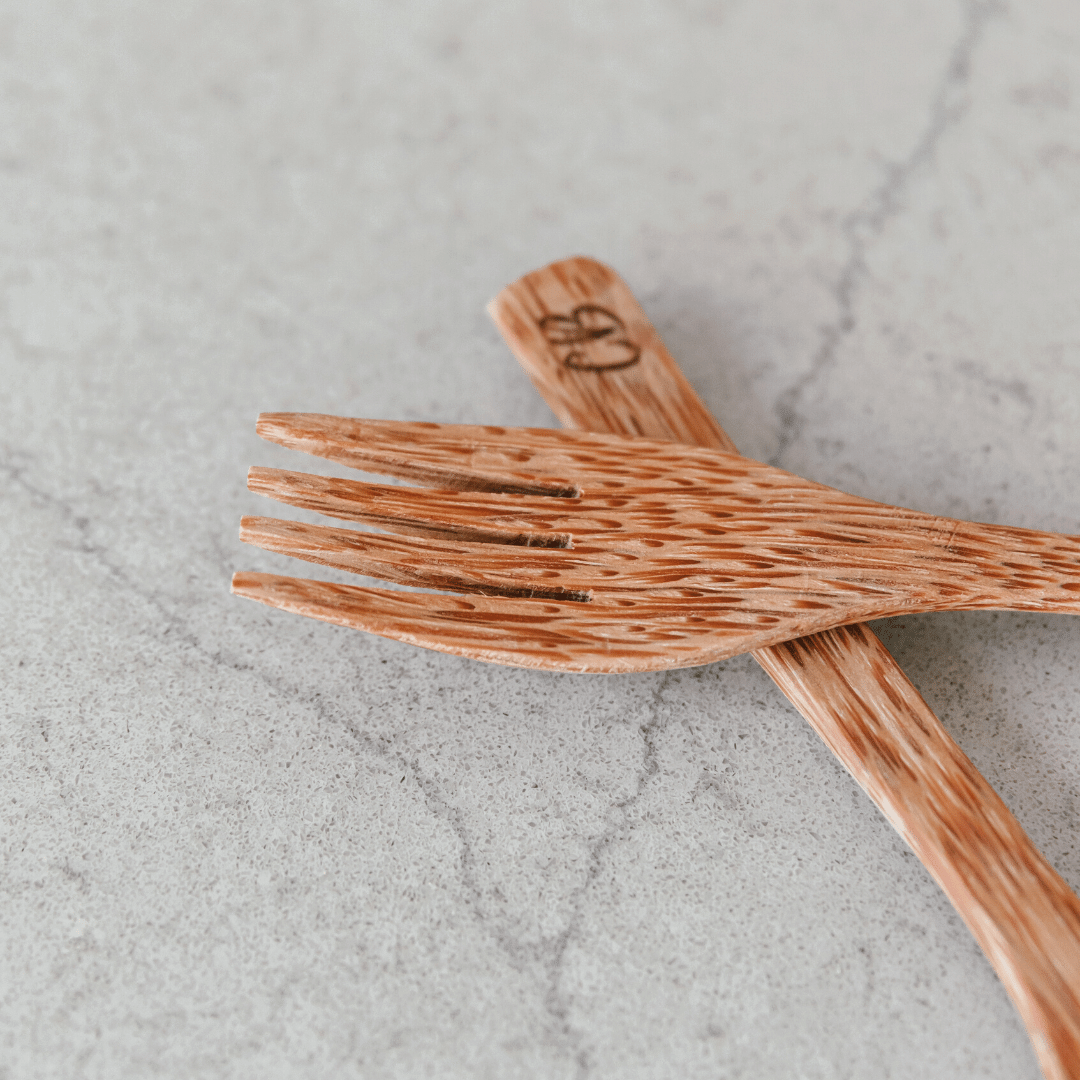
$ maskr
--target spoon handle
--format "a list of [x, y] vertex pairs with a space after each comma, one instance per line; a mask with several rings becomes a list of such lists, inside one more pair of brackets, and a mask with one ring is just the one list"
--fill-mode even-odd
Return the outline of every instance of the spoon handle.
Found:
[[[1038, 851], [999, 797], [961, 751], [876, 636], [866, 626], [849, 626], [754, 652], [754, 656], [856, 779], [918, 856], [952, 902], [989, 959], [1021, 1015], [1047, 1080], [1080, 1080], [1080, 902]], [[523, 366], [565, 427], [652, 437], [734, 451], [734, 445], [691, 388], [624, 282], [608, 266], [580, 257], [559, 262], [524, 277], [501, 292], [488, 309]]]
[[998, 795], [959, 748], [869, 627], [857, 624], [755, 652], [755, 658], [810, 723], [904, 839], [944, 891], [984, 951], [1020, 1013], [1046, 1078], [1080, 1078], [1080, 902], [1033, 844]]

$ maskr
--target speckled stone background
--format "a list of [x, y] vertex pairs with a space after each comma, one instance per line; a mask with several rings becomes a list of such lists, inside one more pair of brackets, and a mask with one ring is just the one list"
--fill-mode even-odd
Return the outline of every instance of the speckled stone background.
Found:
[[[998, 981], [928, 874], [749, 658], [661, 676], [573, 677], [482, 666], [297, 618], [229, 597], [230, 572], [290, 565], [236, 541], [238, 517], [267, 508], [244, 488], [246, 465], [301, 463], [253, 434], [260, 409], [542, 426], [554, 422], [482, 311], [501, 285], [555, 258], [592, 253], [623, 272], [699, 392], [747, 453], [872, 498], [986, 520], [1080, 532], [1080, 15], [1074, 0], [725, 0], [430, 2], [234, 0], [0, 2], [0, 836], [0, 1078], [26, 1078], [807, 1078], [1036, 1078], [1028, 1041]], [[901, 619], [877, 626], [897, 658], [1061, 873], [1080, 887], [1080, 619], [986, 613]]]

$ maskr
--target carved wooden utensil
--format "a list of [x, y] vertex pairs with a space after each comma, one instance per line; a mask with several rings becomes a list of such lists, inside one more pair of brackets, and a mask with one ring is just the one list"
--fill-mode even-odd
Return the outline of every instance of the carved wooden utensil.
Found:
[[[478, 659], [552, 669], [600, 672], [655, 670], [702, 664], [837, 626], [900, 613], [991, 608], [1080, 613], [1080, 538], [938, 518], [857, 498], [728, 452], [658, 441], [578, 432], [359, 420], [312, 414], [263, 414], [256, 427], [263, 438], [367, 471], [423, 481], [428, 489], [395, 487], [255, 467], [248, 476], [250, 489], [284, 502], [420, 538], [404, 538], [261, 518], [244, 518], [241, 539], [288, 555], [405, 584], [484, 595], [484, 601], [370, 590], [334, 602], [334, 621]], [[280, 606], [297, 606], [296, 586], [264, 585], [243, 590]]]
[[[734, 639], [776, 640], [776, 624], [835, 620], [848, 594], [913, 611], [898, 557], [874, 553], [880, 528], [921, 557], [936, 607], [985, 606], [988, 594], [970, 573], [971, 557], [1016, 577], [1026, 607], [1064, 593], [1067, 538], [1009, 532], [1034, 546], [1029, 556], [1001, 555], [1001, 530], [968, 535], [967, 527], [858, 500], [728, 454], [554, 432], [515, 432], [494, 428], [448, 431], [437, 425], [370, 423], [306, 416], [264, 418], [263, 433], [354, 465], [459, 489], [429, 493], [255, 469], [252, 485], [301, 505], [422, 536], [410, 542], [306, 525], [246, 520], [247, 538], [284, 552], [413, 584], [492, 594], [458, 597], [353, 588], [268, 575], [237, 574], [233, 590], [270, 604], [440, 649], [507, 662], [587, 670], [624, 670], [677, 666], [732, 651]], [[822, 732], [928, 865], [974, 931], [1018, 1003], [1049, 1076], [1076, 1076], [1080, 905], [926, 709], [905, 714], [904, 684], [890, 673], [888, 655], [859, 629], [866, 648], [857, 677], [839, 673], [844, 654], [795, 642], [785, 648], [808, 672], [818, 660], [837, 667], [837, 694]], [[598, 354], [593, 336], [613, 323], [576, 313], [577, 331], [558, 326], [561, 349], [571, 333], [580, 337], [576, 354], [561, 361], [566, 369], [608, 378], [635, 371], [646, 355], [620, 364], [638, 347], [630, 335]], [[966, 584], [942, 581], [933, 565], [945, 551]], [[859, 716], [859, 701], [876, 679], [879, 718]], [[703, 570], [700, 545], [735, 556]], [[805, 693], [796, 676], [784, 688], [808, 711]], [[981, 546], [967, 553], [948, 549], [958, 534]], [[803, 563], [832, 544], [840, 547], [819, 559], [809, 579]], [[741, 558], [738, 589], [708, 574], [727, 576]], [[777, 589], [770, 608], [757, 602], [767, 589]], [[635, 571], [645, 571], [635, 590], [624, 587]], [[779, 496], [789, 499], [778, 511], [769, 507]]]
[[[915, 851], [958, 910], [991, 961], [1023, 1017], [1046, 1077], [1080, 1076], [1077, 1027], [1077, 904], [1067, 887], [1036, 850], [1005, 806], [944, 730], [918, 692], [867, 626], [848, 626], [757, 651], [753, 654]], [[642, 435], [734, 451], [734, 446], [693, 391], [623, 281], [609, 268], [591, 259], [569, 259], [529, 274], [502, 291], [488, 309], [535, 384], [565, 425], [590, 430]], [[567, 343], [596, 358], [589, 331], [574, 314], [583, 308], [605, 312], [623, 344], [606, 352], [635, 357], [625, 370], [590, 376], [582, 362], [569, 363]], [[590, 328], [601, 331], [605, 321], [593, 317]]]

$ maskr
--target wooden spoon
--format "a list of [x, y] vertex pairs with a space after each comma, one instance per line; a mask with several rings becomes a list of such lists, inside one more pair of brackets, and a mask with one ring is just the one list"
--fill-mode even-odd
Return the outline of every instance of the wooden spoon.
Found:
[[[840, 628], [757, 651], [753, 654], [918, 855], [973, 932], [1021, 1014], [1046, 1077], [1080, 1076], [1077, 988], [1080, 984], [1080, 904], [1044, 859], [998, 797], [951, 738], [870, 628], [860, 625]], [[640, 435], [734, 451], [735, 447], [694, 392], [624, 282], [613, 270], [589, 258], [554, 263], [506, 287], [489, 307], [493, 318], [545, 399], [566, 426], [587, 430]], [[553, 316], [573, 322], [572, 313], [582, 307], [604, 310], [636, 357], [636, 363], [600, 374], [566, 362], [567, 346], [544, 331]]]

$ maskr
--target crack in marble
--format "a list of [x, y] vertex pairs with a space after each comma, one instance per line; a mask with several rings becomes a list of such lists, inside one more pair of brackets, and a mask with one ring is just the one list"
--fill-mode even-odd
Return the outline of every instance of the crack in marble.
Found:
[[954, 363], [955, 370], [961, 375], [985, 390], [992, 405], [998, 404], [1002, 395], [1024, 408], [1029, 415], [1035, 412], [1037, 405], [1035, 397], [1028, 382], [1022, 379], [999, 379], [990, 374], [986, 364], [969, 360], [961, 360]]
[[[375, 738], [344, 714], [336, 716], [319, 693], [305, 694], [295, 685], [252, 664], [203, 647], [183, 618], [171, 610], [157, 593], [133, 581], [122, 568], [109, 558], [105, 546], [90, 542], [91, 519], [79, 514], [68, 501], [35, 484], [25, 476], [33, 458], [24, 454], [28, 464], [15, 464], [15, 452], [6, 449], [7, 460], [0, 459], [0, 472], [20, 487], [44, 508], [57, 512], [83, 538], [76, 550], [93, 556], [111, 578], [152, 607], [169, 625], [165, 632], [178, 631], [178, 639], [211, 663], [254, 678], [280, 696], [310, 710], [318, 720], [346, 731], [365, 753], [413, 776], [424, 795], [427, 808], [451, 829], [461, 846], [460, 859], [463, 883], [474, 901], [482, 901], [482, 894], [476, 882], [472, 844], [461, 812], [445, 799], [436, 781], [424, 774], [416, 759], [391, 751], [389, 738]], [[482, 918], [481, 913], [473, 909], [473, 914]]]
[[0, 473], [25, 491], [42, 509], [58, 513], [81, 537], [74, 550], [92, 556], [113, 582], [150, 605], [167, 625], [162, 636], [170, 634], [212, 664], [255, 679], [282, 698], [309, 710], [319, 722], [347, 733], [362, 752], [411, 776], [423, 794], [426, 809], [451, 830], [459, 846], [458, 862], [465, 907], [519, 972], [537, 964], [544, 972], [543, 1007], [551, 1021], [551, 1048], [573, 1059], [578, 1080], [584, 1080], [592, 1066], [582, 1035], [569, 1021], [570, 999], [560, 988], [567, 950], [580, 929], [586, 895], [601, 871], [604, 853], [633, 827], [629, 823], [630, 812], [659, 770], [656, 736], [665, 726], [660, 717], [664, 691], [675, 673], [665, 673], [654, 690], [652, 717], [639, 727], [645, 748], [633, 791], [609, 807], [615, 818], [587, 847], [587, 869], [582, 883], [569, 893], [570, 915], [563, 930], [533, 945], [522, 942], [489, 913], [477, 870], [476, 848], [463, 812], [448, 799], [437, 780], [425, 773], [417, 758], [393, 749], [393, 737], [374, 737], [348, 715], [333, 708], [319, 692], [305, 694], [298, 686], [253, 664], [204, 647], [183, 617], [172, 610], [160, 594], [135, 582], [102, 545], [91, 540], [92, 518], [79, 513], [69, 501], [32, 482], [27, 475], [34, 457], [5, 448], [0, 461]]
[[801, 436], [806, 421], [799, 408], [808, 390], [833, 366], [843, 341], [855, 329], [857, 292], [868, 272], [866, 257], [871, 245], [881, 235], [887, 223], [903, 211], [902, 193], [919, 171], [930, 162], [944, 134], [957, 123], [969, 105], [965, 95], [974, 55], [988, 21], [1006, 9], [1002, 0], [965, 0], [961, 32], [951, 51], [945, 73], [931, 101], [928, 122], [906, 157], [888, 167], [884, 181], [867, 196], [862, 205], [843, 220], [841, 231], [847, 245], [847, 257], [831, 290], [838, 310], [835, 319], [821, 329], [821, 341], [806, 371], [777, 399], [776, 411], [780, 424], [777, 449], [769, 462], [778, 464], [792, 444]]
[[560, 934], [551, 941], [548, 960], [549, 982], [546, 1004], [549, 1013], [560, 1021], [565, 1038], [574, 1045], [577, 1080], [585, 1080], [591, 1071], [592, 1063], [588, 1049], [583, 1045], [583, 1035], [572, 1027], [569, 1020], [571, 998], [561, 988], [567, 951], [581, 929], [586, 896], [602, 870], [605, 854], [631, 831], [630, 812], [645, 793], [649, 784], [659, 772], [657, 735], [667, 727], [660, 715], [664, 706], [663, 694], [677, 673], [668, 671], [662, 675], [653, 692], [652, 715], [640, 728], [644, 750], [633, 791], [610, 806], [613, 817], [606, 828], [588, 847], [588, 867], [583, 882], [571, 895], [571, 914], [566, 926]]

